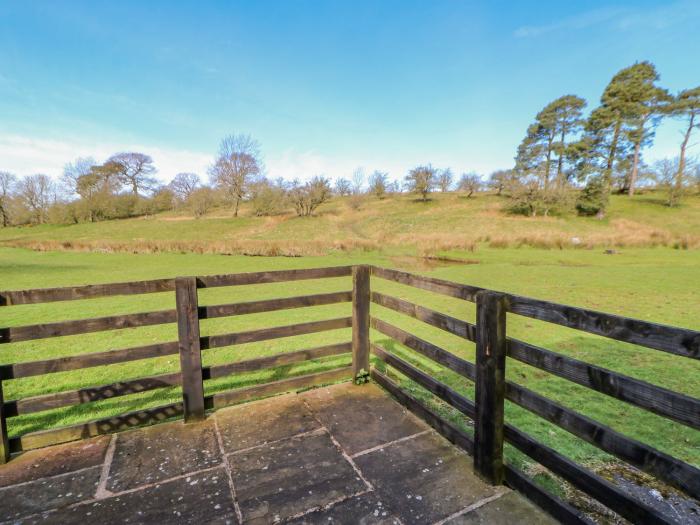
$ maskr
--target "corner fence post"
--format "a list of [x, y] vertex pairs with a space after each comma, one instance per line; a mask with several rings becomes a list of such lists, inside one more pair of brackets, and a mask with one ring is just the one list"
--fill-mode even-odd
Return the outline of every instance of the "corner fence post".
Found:
[[205, 416], [201, 358], [198, 307], [197, 285], [195, 277], [178, 277], [175, 284], [180, 363], [181, 367], [182, 389], [185, 423], [203, 420]]
[[503, 444], [506, 344], [506, 321], [507, 299], [503, 294], [484, 290], [477, 295], [476, 332], [476, 407], [474, 461], [476, 472], [491, 484], [502, 484], [504, 479], [503, 456]]
[[353, 266], [352, 317], [352, 363], [353, 381], [357, 383], [365, 382], [370, 371], [369, 364], [370, 345], [369, 341], [370, 311], [370, 267], [366, 265]]
[[4, 401], [2, 383], [2, 378], [0, 375], [0, 464], [4, 464], [8, 462], [10, 458], [9, 439], [7, 429], [7, 424], [4, 406]]

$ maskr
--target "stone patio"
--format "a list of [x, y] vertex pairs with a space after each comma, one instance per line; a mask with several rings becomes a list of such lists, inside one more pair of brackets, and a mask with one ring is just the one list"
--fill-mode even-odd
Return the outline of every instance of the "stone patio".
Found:
[[216, 411], [204, 422], [185, 426], [182, 422], [173, 422], [21, 454], [0, 469], [0, 519], [4, 523], [90, 524], [144, 523], [251, 524], [282, 523], [305, 524], [501, 524], [554, 523], [549, 517], [519, 495], [503, 487], [489, 487], [472, 473], [472, 460], [407, 411], [376, 385], [355, 386], [348, 383], [297, 394], [290, 394]]

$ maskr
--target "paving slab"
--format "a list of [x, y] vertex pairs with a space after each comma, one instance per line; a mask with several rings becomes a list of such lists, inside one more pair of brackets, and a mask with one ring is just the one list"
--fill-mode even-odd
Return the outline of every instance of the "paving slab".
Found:
[[380, 388], [373, 384], [357, 385], [347, 383], [340, 385], [312, 390], [301, 395], [319, 420], [326, 426], [348, 454], [352, 455], [379, 445], [427, 430], [429, 427], [405, 409]]
[[382, 448], [354, 459], [365, 476], [375, 487], [379, 495], [406, 525], [431, 523], [446, 518], [472, 504], [497, 493], [498, 488], [487, 485], [474, 474], [471, 460], [442, 437], [432, 432]]
[[53, 476], [78, 470], [101, 464], [104, 458], [106, 450], [110, 440], [110, 436], [102, 436], [100, 437], [26, 452], [14, 458], [7, 464], [0, 467], [0, 487], [21, 483], [49, 476]]
[[320, 509], [288, 522], [289, 525], [308, 525], [317, 524], [346, 525], [400, 525], [400, 521], [391, 514], [375, 493], [369, 492], [346, 500], [326, 509]]
[[316, 507], [320, 507], [363, 491], [368, 488], [324, 431], [316, 434], [302, 436], [244, 451], [228, 456], [238, 500], [245, 523], [256, 524], [273, 523]]
[[510, 492], [497, 499], [446, 522], [446, 525], [510, 525], [514, 524], [525, 525], [556, 525], [557, 521], [552, 518], [522, 496], [514, 492]]
[[102, 525], [113, 525], [129, 523], [148, 524], [163, 524], [167, 523], [188, 524], [225, 524], [234, 525], [238, 523], [227, 477], [223, 468], [216, 468], [209, 471], [157, 484], [153, 486], [47, 513], [19, 522], [29, 524], [85, 525], [95, 523]]
[[181, 421], [156, 425], [123, 433], [117, 435], [116, 446], [107, 481], [107, 489], [112, 492], [118, 492], [178, 476], [190, 472], [206, 469], [221, 463], [222, 459], [216, 435], [215, 426], [211, 419], [203, 422], [186, 425]]
[[74, 472], [70, 472], [7, 487], [0, 489], [0, 520], [7, 520], [14, 521], [30, 515], [67, 506], [94, 496], [100, 479], [101, 467], [96, 466]]
[[215, 413], [216, 418], [222, 438], [224, 450], [229, 453], [289, 437], [319, 428], [321, 426], [299, 396], [295, 394], [289, 394], [220, 410]]

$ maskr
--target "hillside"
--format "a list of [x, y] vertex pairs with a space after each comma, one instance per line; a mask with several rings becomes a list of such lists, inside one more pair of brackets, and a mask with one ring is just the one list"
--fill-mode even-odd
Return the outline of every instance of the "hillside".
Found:
[[316, 216], [303, 218], [290, 214], [268, 217], [254, 217], [245, 204], [238, 219], [228, 209], [216, 209], [203, 218], [195, 219], [185, 210], [148, 217], [69, 225], [48, 225], [0, 229], [0, 245], [45, 250], [57, 249], [98, 251], [155, 252], [161, 251], [261, 255], [322, 255], [334, 251], [381, 250], [387, 253], [434, 256], [450, 250], [473, 250], [483, 246], [500, 248], [528, 246], [539, 248], [642, 247], [665, 246], [676, 248], [700, 248], [700, 196], [688, 197], [681, 208], [667, 208], [662, 194], [652, 191], [633, 197], [613, 196], [607, 217], [602, 219], [571, 216], [559, 217], [526, 217], [509, 215], [502, 211], [506, 199], [493, 195], [481, 195], [468, 199], [458, 193], [434, 194], [429, 202], [416, 201], [412, 195], [399, 195], [380, 200], [367, 196], [359, 208], [352, 206], [349, 198], [336, 198], [319, 208]]

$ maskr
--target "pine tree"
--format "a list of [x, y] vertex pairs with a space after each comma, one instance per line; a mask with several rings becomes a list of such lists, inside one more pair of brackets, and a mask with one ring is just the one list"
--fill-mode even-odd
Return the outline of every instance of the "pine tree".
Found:
[[675, 99], [670, 106], [670, 114], [675, 117], [687, 119], [687, 123], [680, 148], [678, 167], [673, 184], [672, 197], [669, 201], [669, 205], [676, 205], [678, 200], [682, 194], [686, 168], [686, 152], [690, 139], [692, 133], [695, 128], [700, 129], [700, 86], [695, 88], [682, 91]]

